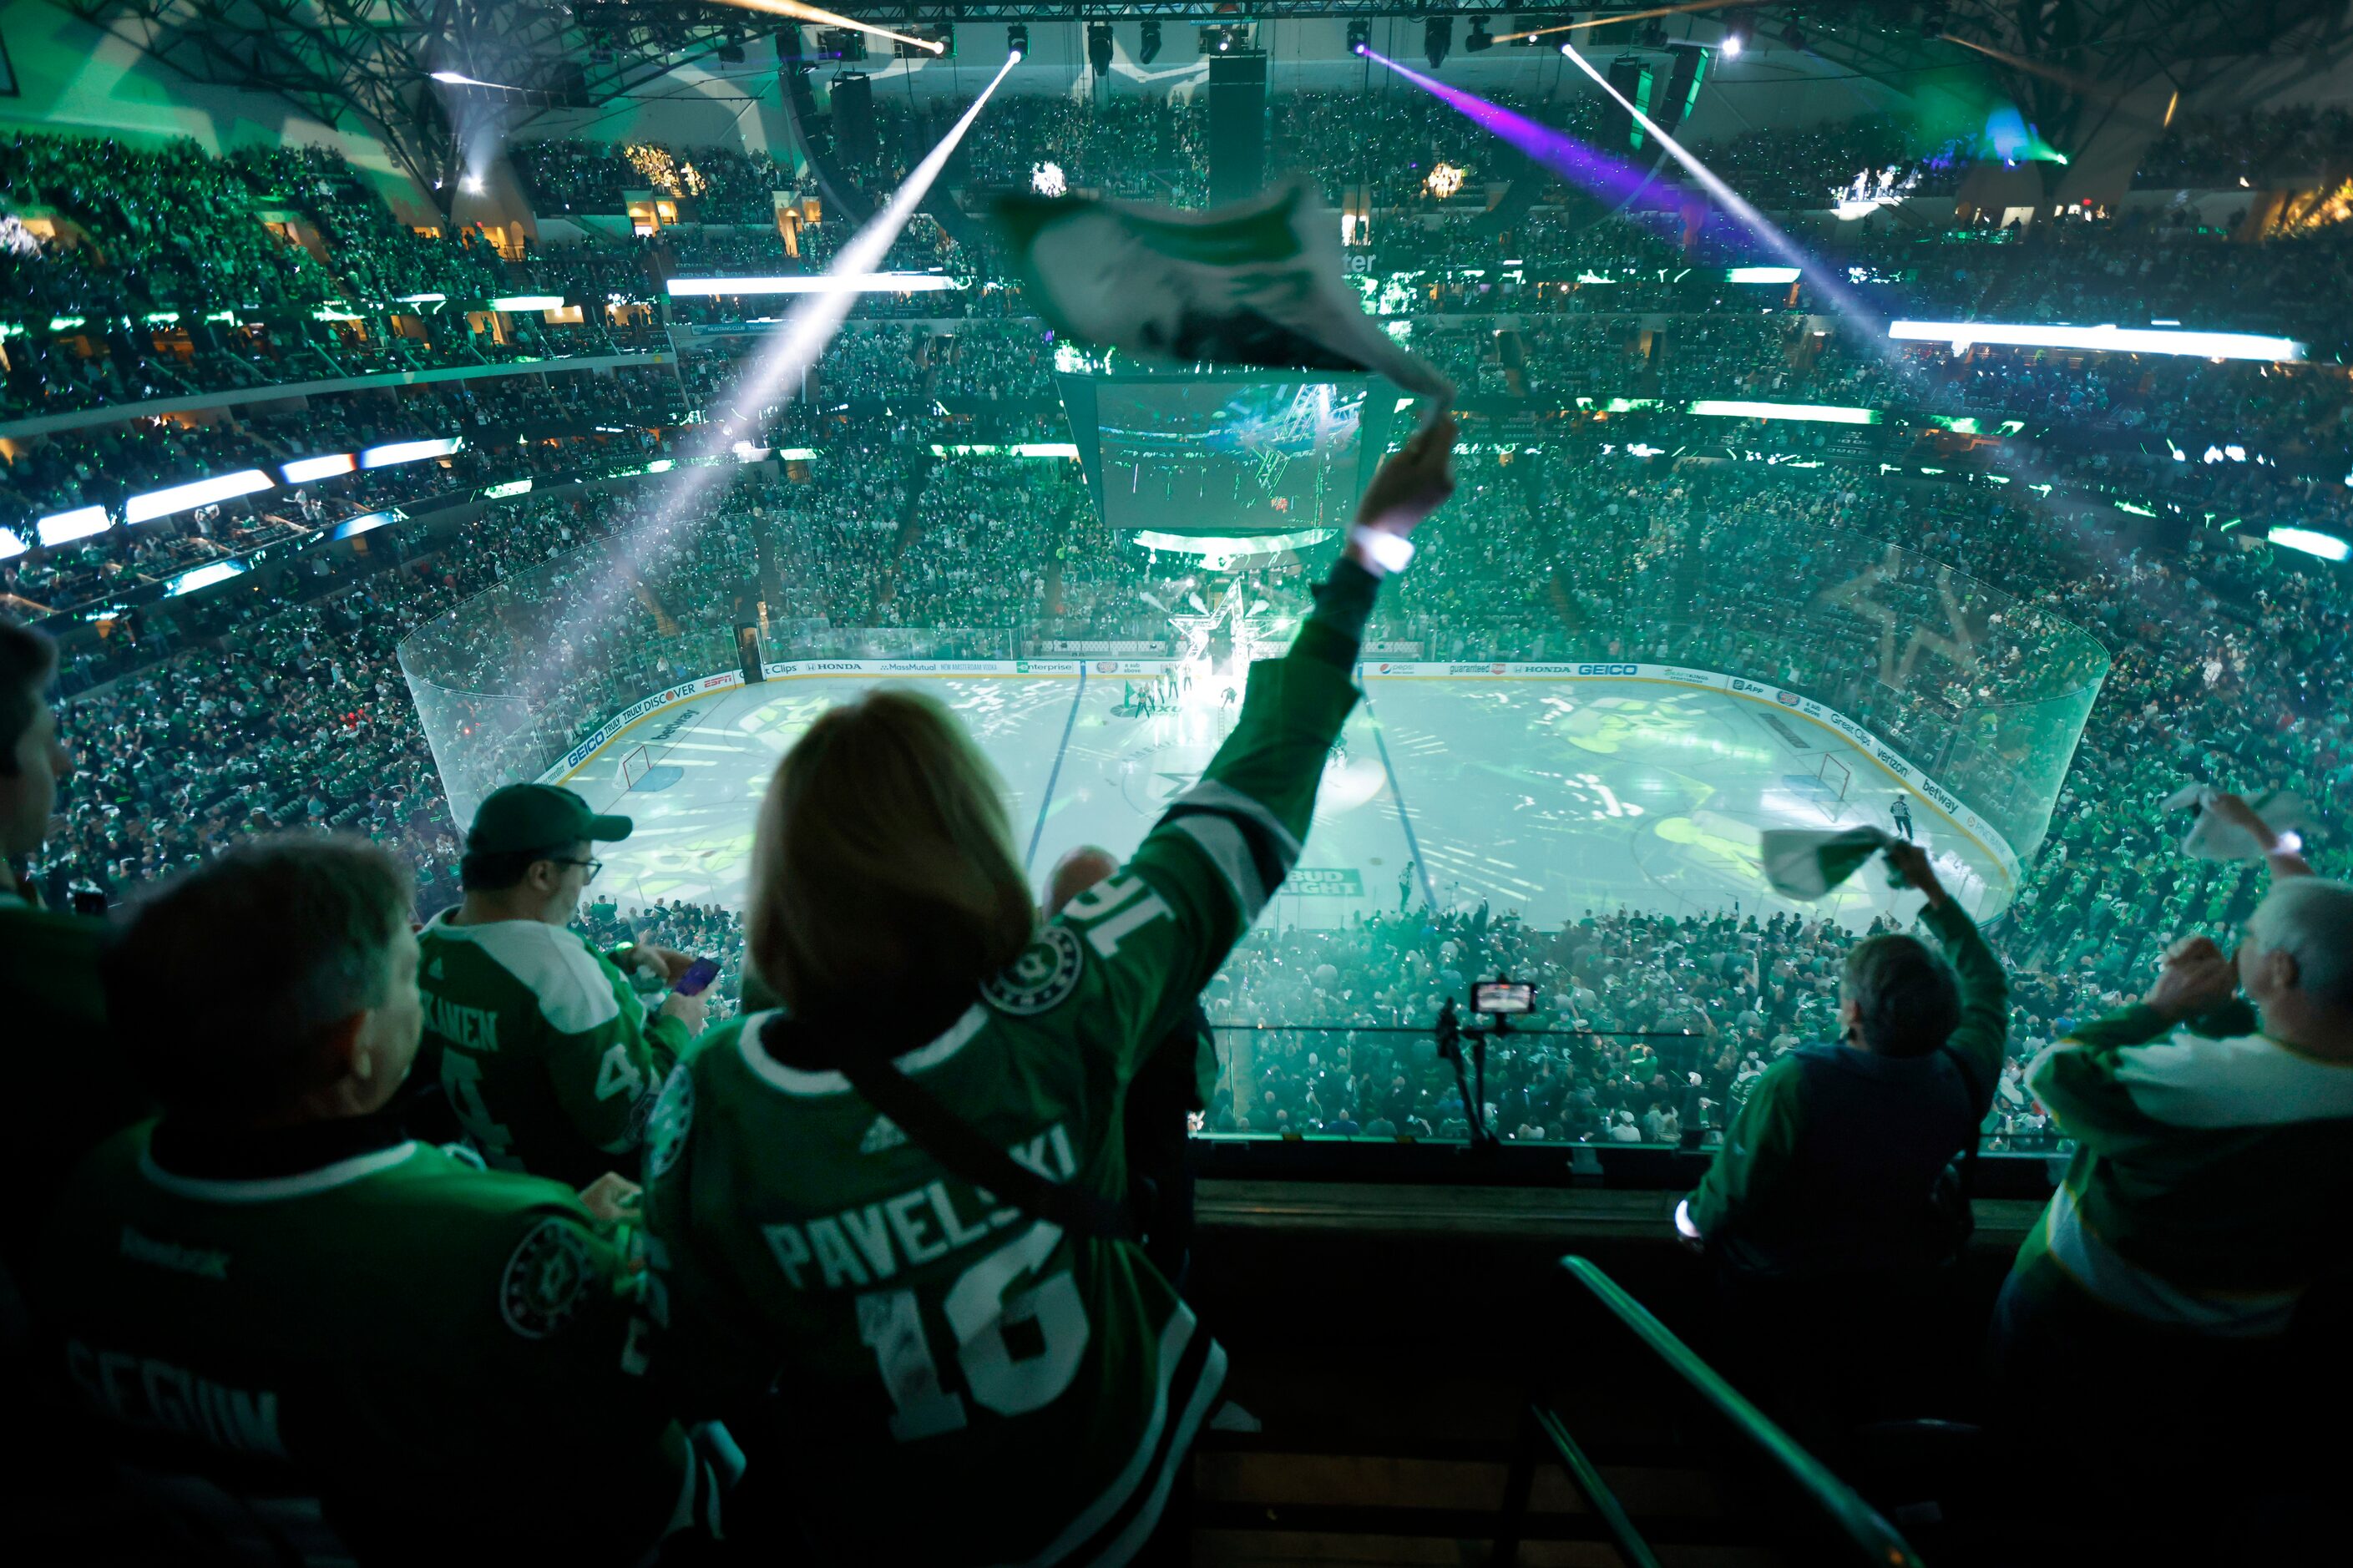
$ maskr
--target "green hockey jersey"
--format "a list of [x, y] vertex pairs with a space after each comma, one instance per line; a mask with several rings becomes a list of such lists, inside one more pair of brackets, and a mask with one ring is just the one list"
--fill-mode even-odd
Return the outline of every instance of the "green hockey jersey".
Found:
[[133, 1459], [211, 1475], [236, 1491], [319, 1495], [331, 1522], [364, 1561], [634, 1562], [709, 1503], [705, 1476], [645, 1379], [626, 1368], [637, 1326], [628, 1268], [571, 1193], [552, 1182], [481, 1169], [370, 1119], [259, 1135], [238, 1145], [291, 1154], [235, 1176], [168, 1148], [170, 1130], [142, 1123], [108, 1142], [77, 1170], [50, 1224], [34, 1299], [72, 1385]]
[[2213, 1016], [2174, 1026], [2144, 1005], [2080, 1027], [2034, 1059], [2026, 1079], [2062, 1132], [2077, 1142], [2063, 1184], [2021, 1248], [2014, 1272], [2030, 1295], [2073, 1291], [2146, 1322], [2203, 1334], [2244, 1339], [2284, 1332], [2305, 1289], [2340, 1264], [2353, 1240], [2353, 1168], [2343, 1153], [2353, 1134], [2353, 1066], [2314, 1058], [2259, 1032], [2252, 1008], [2236, 1002]]
[[[1068, 1235], [952, 1175], [858, 1095], [840, 1074], [787, 1066], [762, 1047], [773, 1011], [719, 1030], [671, 1077], [646, 1145], [653, 1361], [692, 1414], [724, 1414], [754, 1457], [745, 1487], [782, 1489], [784, 1512], [824, 1560], [868, 1563], [1121, 1563], [1148, 1538], [1224, 1376], [1224, 1354], [1134, 1245]], [[1126, 1187], [1121, 1116], [1126, 1087], [1146, 1055], [1167, 1037], [1299, 856], [1326, 753], [1354, 702], [1352, 636], [1312, 620], [1286, 658], [1255, 666], [1236, 731], [1120, 872], [1072, 900], [941, 1037], [896, 1059], [899, 1067], [1015, 1158], [1049, 1177], [1114, 1198]]]
[[646, 1117], [664, 1079], [689, 1041], [685, 1025], [675, 1017], [649, 1016], [619, 969], [572, 931], [528, 920], [455, 926], [445, 910], [420, 932], [419, 984], [427, 1033], [417, 1068], [435, 1073], [452, 1113], [484, 1160], [496, 1169], [542, 1174], [580, 1188], [607, 1171], [633, 1170]]

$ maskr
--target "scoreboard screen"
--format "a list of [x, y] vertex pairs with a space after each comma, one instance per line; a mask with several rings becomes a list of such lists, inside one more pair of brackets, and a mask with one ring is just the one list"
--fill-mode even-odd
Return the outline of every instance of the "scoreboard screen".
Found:
[[1255, 373], [1241, 375], [1057, 376], [1100, 515], [1113, 528], [1178, 534], [1241, 535], [1345, 526], [1385, 444], [1393, 395], [1387, 384], [1371, 377]]

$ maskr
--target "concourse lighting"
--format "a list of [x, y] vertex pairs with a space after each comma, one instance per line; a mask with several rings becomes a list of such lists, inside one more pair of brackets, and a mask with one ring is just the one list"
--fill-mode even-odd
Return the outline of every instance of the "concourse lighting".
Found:
[[2344, 562], [2353, 551], [2347, 541], [2329, 534], [2295, 527], [2274, 526], [2269, 530], [2268, 538], [2272, 543], [2302, 552], [2327, 561]]
[[169, 580], [165, 597], [179, 596], [247, 573], [250, 569], [243, 562], [225, 561], [216, 563], [184, 573]]
[[40, 518], [36, 525], [36, 539], [40, 546], [47, 548], [104, 531], [112, 526], [103, 507], [93, 505]]
[[396, 509], [388, 510], [373, 512], [347, 520], [335, 525], [330, 535], [331, 541], [341, 541], [405, 520], [407, 514]]
[[839, 277], [824, 274], [807, 274], [701, 278], [674, 278], [666, 282], [667, 292], [673, 297], [839, 293], [909, 293], [953, 290], [961, 287], [955, 279], [937, 273], [865, 273]]
[[353, 453], [340, 453], [300, 459], [281, 465], [280, 472], [288, 484], [300, 484], [352, 472], [357, 468], [357, 458]]
[[494, 310], [512, 312], [561, 310], [565, 302], [563, 296], [532, 295], [496, 297], [490, 301], [490, 308]]
[[1895, 321], [1888, 326], [1891, 340], [1950, 343], [1957, 353], [1976, 343], [2003, 346], [2073, 348], [2094, 352], [2152, 353], [2220, 359], [2269, 362], [2299, 361], [2305, 357], [2305, 345], [2291, 339], [2242, 333], [2122, 328], [2110, 324], [2090, 327], [1979, 321]]
[[368, 470], [451, 455], [463, 446], [462, 437], [447, 437], [386, 444], [368, 448], [360, 455], [360, 467]]
[[125, 524], [137, 524], [184, 510], [275, 488], [275, 482], [260, 469], [246, 469], [130, 497], [124, 508]]
[[1687, 413], [1696, 416], [1831, 423], [1852, 425], [1878, 425], [1882, 420], [1878, 411], [1865, 407], [1733, 400], [1697, 400], [1688, 405]]
[[446, 293], [436, 291], [428, 291], [397, 297], [396, 302], [411, 304], [436, 303], [446, 303], [448, 297]]

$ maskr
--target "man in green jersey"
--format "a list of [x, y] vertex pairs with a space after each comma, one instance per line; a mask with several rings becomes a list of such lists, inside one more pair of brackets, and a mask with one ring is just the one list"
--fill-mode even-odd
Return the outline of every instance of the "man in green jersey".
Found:
[[[21, 1104], [39, 1110], [22, 1118], [9, 1142], [10, 1216], [0, 1226], [0, 1299], [14, 1294], [8, 1280], [20, 1279], [48, 1201], [76, 1161], [107, 1136], [149, 1113], [144, 1096], [107, 1035], [97, 963], [106, 924], [97, 918], [42, 908], [25, 868], [48, 837], [60, 785], [70, 777], [73, 766], [44, 694], [56, 670], [56, 645], [45, 635], [0, 618], [0, 1001], [12, 1037], [26, 1045], [9, 1058]], [[18, 1321], [14, 1310], [0, 1306], [0, 1321]]]
[[196, 1470], [242, 1493], [312, 1493], [361, 1560], [635, 1563], [712, 1508], [708, 1475], [631, 1362], [631, 1280], [618, 1247], [570, 1190], [551, 1181], [492, 1171], [408, 1139], [385, 1108], [417, 1053], [420, 1020], [406, 878], [382, 851], [355, 840], [261, 840], [225, 856], [147, 903], [107, 960], [108, 996], [129, 1048], [166, 1110], [104, 1143], [76, 1171], [53, 1216], [33, 1295], [67, 1379], [125, 1458], [171, 1470]]
[[1122, 1107], [1138, 1070], [1189, 1015], [1203, 986], [1297, 860], [1330, 746], [1356, 700], [1353, 668], [1381, 574], [1411, 552], [1401, 537], [1448, 494], [1453, 422], [1441, 417], [1382, 468], [1334, 574], [1287, 656], [1251, 668], [1247, 705], [1200, 780], [1178, 797], [1128, 862], [1039, 926], [993, 777], [953, 718], [929, 700], [887, 688], [821, 717], [782, 763], [763, 803], [752, 880], [750, 955], [785, 1005], [718, 1030], [670, 1079], [646, 1148], [654, 1362], [692, 1412], [725, 1415], [753, 1461], [730, 1509], [760, 1509], [762, 1532], [801, 1543], [823, 1562], [1120, 1564], [1168, 1543], [1155, 1531], [1224, 1379], [1225, 1355], [1133, 1241], [1067, 1229], [957, 1173], [852, 1089], [840, 1063], [900, 1072], [992, 1148], [1097, 1206], [1126, 1192]]
[[430, 921], [420, 937], [427, 1064], [464, 1134], [490, 1165], [586, 1185], [606, 1171], [633, 1168], [646, 1117], [665, 1077], [704, 1023], [702, 997], [670, 994], [650, 1019], [623, 971], [642, 966], [675, 982], [692, 962], [691, 955], [647, 943], [599, 953], [568, 926], [597, 867], [594, 843], [625, 839], [633, 828], [628, 816], [596, 815], [572, 791], [536, 784], [501, 788], [484, 800], [470, 828], [460, 869], [465, 900]]
[[2116, 1452], [2158, 1456], [2168, 1435], [2208, 1430], [2243, 1442], [2242, 1422], [2200, 1426], [2211, 1401], [2229, 1408], [2273, 1379], [2258, 1369], [2289, 1328], [2308, 1289], [2342, 1272], [2353, 1237], [2353, 886], [2316, 878], [2295, 849], [2234, 795], [2211, 807], [2244, 828], [2264, 850], [2275, 882], [2230, 956], [2202, 936], [2178, 944], [2143, 1003], [2074, 1029], [2030, 1065], [2026, 1084], [2075, 1147], [2062, 1185], [2021, 1249], [1994, 1315], [1993, 1349], [2010, 1407], [2063, 1410], [2067, 1450], [2100, 1447], [2087, 1423], [2125, 1443]]

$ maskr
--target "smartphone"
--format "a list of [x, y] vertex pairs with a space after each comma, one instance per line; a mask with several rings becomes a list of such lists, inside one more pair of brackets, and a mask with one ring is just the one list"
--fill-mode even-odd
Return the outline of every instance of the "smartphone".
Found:
[[720, 965], [716, 960], [707, 957], [696, 958], [672, 988], [674, 994], [688, 996], [697, 995], [706, 989], [718, 975]]
[[1535, 987], [1531, 984], [1499, 982], [1475, 982], [1472, 987], [1472, 1009], [1476, 1014], [1518, 1016], [1533, 1013], [1535, 1004]]

